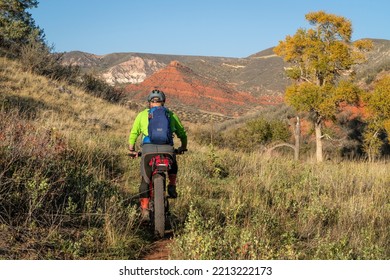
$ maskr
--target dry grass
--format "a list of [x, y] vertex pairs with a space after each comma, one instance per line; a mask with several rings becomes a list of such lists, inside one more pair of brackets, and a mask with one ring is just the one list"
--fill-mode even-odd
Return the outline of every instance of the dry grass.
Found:
[[[136, 177], [135, 172], [131, 173], [127, 172], [129, 160], [126, 156], [126, 139], [135, 113], [123, 107], [103, 101], [65, 83], [51, 80], [22, 71], [18, 63], [0, 57], [0, 136], [1, 140], [0, 149], [1, 156], [0, 189], [1, 208], [0, 215], [2, 226], [14, 229], [26, 236], [38, 234], [43, 242], [34, 244], [40, 254], [27, 254], [14, 238], [14, 244], [1, 244], [6, 248], [12, 247], [16, 250], [6, 250], [2, 258], [127, 258], [138, 255], [137, 248], [145, 242], [138, 233], [138, 221], [135, 210], [136, 205], [129, 199], [133, 193], [133, 189], [128, 188], [134, 183], [127, 183], [129, 178]], [[66, 229], [76, 227], [71, 233]], [[37, 234], [37, 225], [41, 230]]]
[[[245, 154], [233, 154], [229, 151], [216, 150], [203, 151], [197, 153], [181, 162], [181, 200], [178, 204], [180, 211], [176, 214], [186, 221], [183, 231], [178, 235], [172, 248], [171, 258], [184, 259], [388, 259], [390, 255], [389, 247], [390, 217], [390, 177], [386, 163], [345, 162], [336, 164], [330, 162], [318, 165], [305, 162], [296, 162], [282, 158], [268, 159], [259, 153]], [[213, 175], [208, 169], [217, 167], [225, 169], [229, 175], [223, 178]]]
[[41, 124], [48, 128], [54, 127], [64, 133], [69, 133], [77, 131], [77, 133], [85, 131], [88, 134], [98, 131], [109, 130], [110, 133], [119, 134], [126, 134], [130, 123], [136, 114], [120, 106], [114, 105], [89, 95], [77, 88], [69, 86], [65, 83], [49, 80], [43, 77], [30, 74], [22, 71], [17, 63], [1, 58], [0, 61], [0, 72], [2, 76], [1, 86], [2, 102], [17, 103], [10, 105], [23, 105], [27, 107], [21, 108], [28, 113], [34, 114], [34, 119]]

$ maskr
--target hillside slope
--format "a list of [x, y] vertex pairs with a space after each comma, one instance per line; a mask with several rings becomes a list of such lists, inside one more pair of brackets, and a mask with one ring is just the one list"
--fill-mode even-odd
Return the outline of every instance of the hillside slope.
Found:
[[[137, 223], [137, 212], [129, 198], [134, 191], [131, 178], [138, 182], [138, 166], [126, 157], [126, 140], [135, 112], [92, 96], [63, 82], [55, 81], [23, 71], [20, 64], [0, 57], [0, 234], [0, 259], [89, 259], [134, 258], [146, 241], [133, 230], [132, 223]], [[124, 223], [128, 230], [123, 230]]]
[[33, 75], [22, 70], [18, 63], [2, 58], [0, 60], [0, 68], [2, 72], [2, 77], [0, 86], [1, 100], [3, 106], [19, 108], [42, 126], [49, 129], [54, 127], [64, 133], [69, 134], [75, 131], [79, 136], [85, 133], [96, 132], [96, 130], [114, 131], [116, 133], [124, 133], [129, 126], [134, 113], [120, 106], [112, 104], [101, 99], [90, 95], [77, 88], [68, 85], [64, 82], [59, 82], [53, 81], [41, 76]]

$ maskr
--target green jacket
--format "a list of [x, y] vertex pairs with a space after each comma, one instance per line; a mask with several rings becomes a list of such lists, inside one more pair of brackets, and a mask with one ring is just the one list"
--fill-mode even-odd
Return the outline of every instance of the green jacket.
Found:
[[[149, 112], [148, 108], [139, 113], [136, 117], [129, 135], [129, 145], [135, 145], [136, 141], [140, 134], [142, 134], [142, 141], [145, 136], [148, 136]], [[185, 130], [177, 115], [168, 109], [170, 121], [170, 125], [172, 133], [176, 134], [181, 141], [181, 146], [186, 149], [187, 145], [187, 135]]]

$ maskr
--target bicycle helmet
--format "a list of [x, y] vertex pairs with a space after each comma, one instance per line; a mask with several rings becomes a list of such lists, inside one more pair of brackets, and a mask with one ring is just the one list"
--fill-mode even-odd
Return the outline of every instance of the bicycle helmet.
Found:
[[166, 97], [165, 96], [164, 92], [154, 89], [156, 90], [152, 90], [152, 92], [150, 92], [147, 98], [148, 102], [149, 102], [153, 99], [158, 98], [158, 101], [163, 102], [165, 102]]

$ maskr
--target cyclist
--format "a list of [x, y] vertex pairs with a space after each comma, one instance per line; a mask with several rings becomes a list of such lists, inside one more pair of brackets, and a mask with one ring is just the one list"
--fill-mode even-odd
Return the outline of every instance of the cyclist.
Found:
[[[140, 204], [142, 219], [147, 221], [149, 218], [149, 211], [148, 207], [149, 203], [149, 184], [152, 171], [149, 162], [153, 154], [164, 152], [172, 153], [173, 163], [168, 175], [169, 175], [168, 192], [169, 197], [173, 198], [177, 198], [176, 185], [176, 181], [178, 168], [176, 158], [174, 152], [173, 141], [166, 144], [152, 144], [148, 133], [150, 113], [151, 109], [165, 105], [166, 97], [163, 91], [154, 89], [147, 95], [148, 107], [137, 115], [132, 126], [129, 137], [129, 150], [131, 155], [136, 156], [138, 154], [135, 149], [135, 144], [138, 137], [142, 134], [141, 149], [142, 147], [141, 168], [141, 183], [139, 188], [140, 198]], [[178, 117], [175, 113], [167, 109], [166, 108], [170, 127], [170, 133], [174, 134], [181, 140], [181, 145], [178, 149], [178, 153], [182, 153], [187, 150], [187, 135], [186, 131]], [[171, 140], [173, 136], [171, 135]]]

